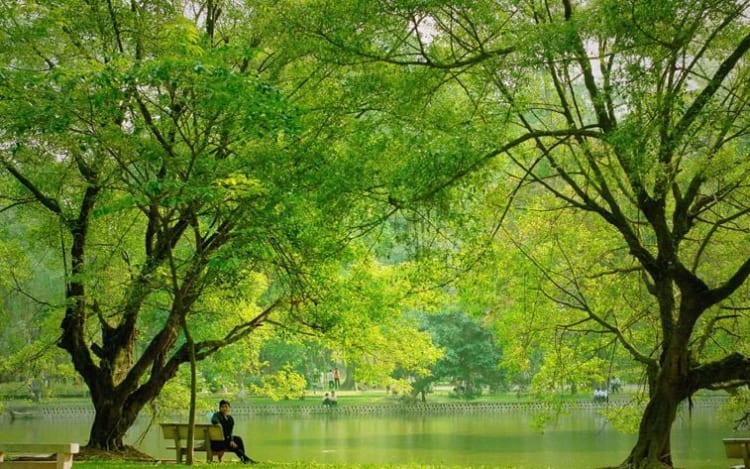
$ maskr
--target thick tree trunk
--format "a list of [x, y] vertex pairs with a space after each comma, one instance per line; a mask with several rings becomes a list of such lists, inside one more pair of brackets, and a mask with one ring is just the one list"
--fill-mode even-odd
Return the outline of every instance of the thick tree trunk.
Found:
[[88, 447], [106, 450], [121, 450], [125, 447], [123, 439], [127, 431], [135, 421], [145, 403], [135, 402], [124, 405], [122, 396], [111, 396], [95, 398], [92, 393], [95, 409], [95, 415], [90, 431]]
[[[88, 447], [106, 450], [120, 450], [124, 448], [124, 436], [135, 421], [141, 410], [160, 393], [166, 383], [176, 372], [176, 366], [162, 368], [158, 373], [154, 370], [147, 381], [139, 384], [132, 380], [128, 381], [126, 372], [132, 367], [132, 360], [109, 360], [103, 359], [101, 368], [91, 367], [78, 370], [86, 382], [90, 391], [95, 414], [89, 437]], [[120, 350], [120, 355], [131, 357], [132, 341], [128, 339], [117, 344], [110, 343], [114, 349]], [[76, 354], [85, 355], [85, 350], [77, 349]]]
[[133, 425], [139, 414], [147, 404], [159, 395], [165, 385], [177, 372], [177, 365], [172, 364], [151, 375], [148, 380], [135, 387], [129, 387], [122, 384], [118, 386], [111, 386], [112, 378], [100, 373], [96, 376], [84, 376], [90, 390], [95, 412], [94, 420], [91, 427], [88, 447], [107, 450], [120, 450], [124, 448], [124, 437], [129, 428]]
[[344, 375], [344, 380], [341, 385], [341, 389], [350, 390], [356, 390], [356, 384], [354, 375], [355, 369], [354, 365], [345, 364], [344, 369], [345, 377]]
[[652, 396], [646, 407], [640, 423], [638, 439], [629, 456], [621, 467], [631, 469], [644, 469], [667, 468], [673, 467], [671, 452], [671, 428], [676, 416], [677, 408], [680, 402], [676, 396], [666, 390], [661, 391]]
[[640, 421], [638, 438], [629, 456], [622, 464], [620, 468], [635, 469], [646, 469], [669, 468], [673, 467], [671, 448], [671, 431], [680, 403], [689, 397], [691, 392], [688, 383], [689, 372], [687, 358], [688, 352], [683, 335], [677, 334], [675, 339], [662, 357], [660, 369], [649, 369], [650, 397]]

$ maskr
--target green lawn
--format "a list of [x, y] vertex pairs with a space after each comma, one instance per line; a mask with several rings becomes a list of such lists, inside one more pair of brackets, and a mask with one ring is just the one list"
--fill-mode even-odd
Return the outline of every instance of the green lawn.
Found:
[[[11, 383], [0, 383], [1, 411], [3, 404], [7, 408], [26, 406], [87, 406], [91, 404], [85, 386], [81, 385], [52, 383], [50, 388], [44, 389], [41, 402], [33, 403], [29, 396], [27, 383], [21, 382]], [[233, 391], [226, 393], [199, 393], [199, 408], [213, 408], [220, 399], [229, 399], [234, 407], [272, 404], [290, 406], [301, 406], [319, 403], [325, 391], [317, 390], [307, 390], [303, 398], [297, 398], [275, 401], [268, 397], [247, 396]], [[390, 395], [383, 388], [357, 391], [338, 390], [339, 405], [384, 404], [399, 402], [399, 396]], [[481, 396], [468, 402], [529, 402], [538, 400], [538, 396], [527, 393], [519, 395], [514, 392], [500, 392]], [[427, 395], [427, 403], [453, 402], [462, 402], [450, 390], [450, 386], [442, 386]], [[593, 396], [588, 389], [573, 395], [566, 393], [555, 394], [554, 399], [568, 401], [589, 401]], [[612, 397], [622, 398], [629, 395], [632, 390], [628, 389]]]
[[[300, 462], [296, 463], [285, 463], [263, 462], [259, 464], [247, 466], [259, 469], [451, 469], [455, 468], [468, 469], [472, 469], [467, 466], [447, 466], [407, 464], [401, 465], [359, 465], [351, 464], [347, 465], [335, 464], [304, 463]], [[97, 468], [112, 469], [129, 469], [153, 467], [178, 466], [175, 464], [163, 463], [108, 461], [95, 460], [97, 461], [76, 461], [73, 467], [77, 469], [93, 469]], [[236, 467], [245, 466], [236, 461], [230, 462], [216, 463], [196, 462], [192, 467], [224, 467], [229, 466]], [[518, 466], [481, 466], [482, 469], [489, 469], [493, 468], [502, 469], [547, 469], [545, 468], [522, 468]]]

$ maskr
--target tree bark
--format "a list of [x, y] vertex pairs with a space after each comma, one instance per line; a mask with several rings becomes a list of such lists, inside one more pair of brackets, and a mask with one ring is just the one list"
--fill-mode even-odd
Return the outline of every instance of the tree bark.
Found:
[[651, 397], [644, 412], [640, 423], [638, 439], [625, 462], [620, 466], [623, 468], [636, 469], [669, 468], [673, 467], [671, 452], [671, 428], [676, 416], [678, 406], [681, 400], [675, 391], [661, 383]]
[[345, 375], [344, 380], [341, 385], [341, 389], [352, 390], [356, 389], [356, 383], [354, 375], [355, 371], [354, 365], [348, 364], [344, 364], [344, 371]]
[[135, 421], [139, 413], [148, 401], [144, 399], [126, 399], [123, 392], [102, 393], [98, 392], [96, 396], [92, 390], [92, 400], [94, 404], [95, 414], [91, 428], [87, 447], [105, 450], [121, 450], [126, 447], [123, 440], [127, 431]]

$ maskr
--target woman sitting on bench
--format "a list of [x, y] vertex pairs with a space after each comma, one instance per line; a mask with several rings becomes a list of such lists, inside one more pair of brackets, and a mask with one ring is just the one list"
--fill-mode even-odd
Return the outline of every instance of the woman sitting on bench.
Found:
[[224, 441], [211, 441], [211, 447], [212, 451], [230, 451], [235, 453], [243, 463], [258, 463], [246, 455], [243, 440], [238, 436], [232, 434], [234, 425], [234, 418], [230, 415], [231, 409], [230, 403], [225, 400], [221, 400], [219, 404], [219, 411], [214, 413], [211, 419], [211, 424], [221, 424], [224, 436]]

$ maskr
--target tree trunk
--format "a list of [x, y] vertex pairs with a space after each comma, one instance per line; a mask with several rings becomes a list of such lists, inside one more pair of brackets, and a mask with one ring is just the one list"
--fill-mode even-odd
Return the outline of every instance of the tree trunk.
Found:
[[[132, 426], [142, 409], [150, 402], [159, 395], [164, 386], [176, 373], [177, 366], [163, 367], [159, 373], [152, 373], [148, 380], [140, 384], [115, 381], [114, 377], [123, 375], [122, 370], [110, 366], [81, 368], [79, 372], [84, 379], [90, 391], [95, 413], [87, 447], [106, 450], [121, 450], [125, 447], [123, 439], [128, 429]], [[85, 354], [85, 350], [77, 349], [75, 357]]]
[[87, 447], [105, 450], [122, 450], [125, 446], [123, 440], [126, 433], [136, 419], [145, 402], [134, 402], [129, 405], [123, 405], [122, 396], [113, 395], [107, 396], [95, 396], [92, 391], [92, 400], [94, 401], [95, 415], [90, 431]]
[[[189, 349], [190, 359], [190, 374], [191, 378], [190, 383], [189, 423], [187, 439], [187, 446], [186, 465], [193, 465], [194, 459], [194, 439], [197, 390], [197, 370], [195, 350], [195, 345], [187, 324], [185, 316], [183, 316], [181, 321], [184, 334], [186, 338], [186, 342]], [[211, 442], [205, 442], [207, 446]]]
[[354, 365], [344, 364], [344, 370], [345, 376], [340, 389], [351, 390], [356, 390], [356, 384], [354, 375], [355, 371]]
[[673, 468], [671, 448], [671, 429], [677, 413], [677, 408], [682, 401], [689, 397], [691, 390], [687, 385], [689, 373], [687, 362], [687, 350], [682, 335], [672, 343], [673, 348], [668, 348], [661, 360], [662, 366], [659, 371], [653, 369], [649, 370], [650, 397], [640, 421], [638, 438], [630, 454], [620, 467], [624, 469], [644, 469]]
[[159, 395], [164, 386], [175, 373], [177, 370], [151, 376], [148, 381], [134, 389], [120, 386], [107, 386], [101, 384], [107, 381], [106, 377], [98, 377], [93, 386], [92, 381], [87, 378], [95, 413], [87, 447], [106, 450], [121, 450], [125, 448], [124, 437], [128, 430], [134, 423], [140, 413], [146, 405]]
[[673, 464], [671, 456], [671, 428], [675, 418], [679, 401], [667, 393], [661, 392], [653, 395], [646, 407], [640, 423], [638, 439], [630, 454], [621, 467], [631, 469], [671, 468]]

